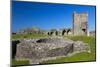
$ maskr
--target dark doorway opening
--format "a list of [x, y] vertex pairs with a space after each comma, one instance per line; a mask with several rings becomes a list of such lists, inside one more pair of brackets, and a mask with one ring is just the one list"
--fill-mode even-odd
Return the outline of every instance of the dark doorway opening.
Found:
[[65, 35], [66, 31], [67, 30], [63, 30], [62, 33], [62, 35]]
[[57, 30], [56, 32], [55, 32], [57, 36], [58, 34]]
[[83, 32], [86, 32], [86, 29], [82, 29]]
[[21, 42], [18, 40], [14, 41], [12, 41], [12, 58], [15, 58], [16, 53], [17, 49], [17, 44]]
[[87, 34], [86, 29], [83, 29], [82, 30], [85, 34], [86, 32]]
[[69, 33], [70, 32], [72, 31], [69, 29], [67, 31], [67, 36]]

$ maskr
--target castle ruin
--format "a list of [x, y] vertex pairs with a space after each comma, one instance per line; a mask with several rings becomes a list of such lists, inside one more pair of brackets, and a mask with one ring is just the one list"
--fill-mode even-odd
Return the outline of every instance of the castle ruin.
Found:
[[82, 13], [78, 13], [74, 12], [73, 17], [73, 35], [87, 35], [88, 29], [88, 23], [87, 25], [88, 21], [88, 14], [86, 12]]
[[39, 33], [45, 34], [51, 36], [60, 36], [73, 35], [77, 36], [78, 35], [88, 35], [88, 13], [86, 12], [80, 13], [74, 12], [72, 15], [73, 19], [72, 17], [73, 21], [72, 24], [72, 28], [68, 28], [58, 29], [52, 29], [44, 32], [44, 31], [37, 29], [25, 29], [19, 32], [19, 34], [30, 34], [34, 33], [38, 34], [36, 33], [41, 34]]
[[[83, 13], [77, 13], [75, 12], [73, 13], [73, 28], [71, 29], [70, 27], [69, 29], [66, 28], [66, 29], [62, 29], [58, 31], [56, 30], [56, 31], [50, 31], [48, 33], [52, 33], [50, 35], [56, 35], [57, 32], [61, 32], [58, 34], [57, 35], [62, 35], [63, 36], [63, 35], [76, 35], [77, 36], [77, 35], [87, 35], [88, 34], [88, 13], [84, 12]], [[56, 32], [56, 33], [55, 33]], [[53, 33], [53, 34], [52, 34]]]

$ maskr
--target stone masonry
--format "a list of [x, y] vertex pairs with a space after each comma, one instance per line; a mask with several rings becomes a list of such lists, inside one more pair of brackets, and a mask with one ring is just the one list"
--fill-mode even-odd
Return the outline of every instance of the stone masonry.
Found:
[[62, 38], [42, 38], [40, 39], [28, 39], [20, 40], [20, 43], [18, 44], [17, 45], [15, 58], [17, 59], [15, 60], [21, 60], [28, 59], [30, 62], [30, 64], [38, 64], [43, 61], [55, 59], [59, 57], [67, 56], [72, 55], [76, 53], [83, 52], [90, 52], [90, 48], [87, 43], [84, 43], [80, 41], [77, 41], [75, 42], [71, 40], [66, 40]]
[[88, 21], [88, 14], [86, 12], [82, 13], [78, 13], [74, 12], [73, 15], [73, 35], [87, 35], [88, 29], [88, 23], [87, 25]]

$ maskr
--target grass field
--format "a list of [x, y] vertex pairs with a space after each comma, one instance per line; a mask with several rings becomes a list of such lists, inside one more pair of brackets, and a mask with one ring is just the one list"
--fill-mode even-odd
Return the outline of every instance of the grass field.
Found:
[[18, 61], [14, 59], [12, 61], [12, 66], [17, 65], [28, 65], [29, 63], [29, 61], [27, 60]]
[[39, 34], [15, 34], [14, 36], [13, 34], [11, 38], [14, 39], [21, 39], [26, 38], [27, 39], [32, 38], [36, 38], [47, 37], [47, 35]]
[[[56, 63], [60, 63], [71, 62], [75, 62], [88, 61], [95, 61], [96, 59], [96, 42], [95, 37], [79, 36], [64, 36], [64, 39], [68, 38], [75, 41], [79, 40], [77, 41], [82, 41], [89, 44], [87, 45], [90, 45], [91, 51], [91, 53], [87, 53], [83, 52], [85, 53], [80, 53], [72, 56], [70, 57], [65, 57], [59, 58], [55, 60], [50, 60], [41, 62], [40, 64], [49, 64], [54, 63], [52, 64]], [[37, 38], [44, 37], [48, 37], [48, 36], [40, 34], [39, 35], [35, 34], [30, 34], [32, 35], [12, 35], [12, 39], [16, 39], [29, 38]], [[13, 60], [12, 63], [14, 65], [24, 65], [25, 63], [25, 65], [29, 64], [29, 61], [19, 61]]]

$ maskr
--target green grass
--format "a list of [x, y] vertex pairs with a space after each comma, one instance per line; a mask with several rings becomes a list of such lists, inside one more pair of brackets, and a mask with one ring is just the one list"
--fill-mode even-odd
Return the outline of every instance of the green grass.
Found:
[[96, 50], [95, 52], [96, 48], [96, 44], [95, 39], [94, 37], [80, 36], [65, 36], [64, 38], [66, 39], [67, 38], [71, 39], [75, 41], [79, 41], [77, 40], [82, 41], [84, 42], [89, 44], [87, 45], [89, 45], [91, 49], [91, 53], [85, 53], [87, 52], [79, 53], [70, 57], [65, 57], [59, 58], [55, 60], [50, 60], [41, 62], [41, 64], [45, 64], [58, 63], [72, 62], [76, 62], [87, 61], [95, 61], [96, 59], [96, 52], [95, 54]]
[[29, 65], [29, 60], [22, 60], [18, 61], [14, 59], [12, 59], [12, 66], [23, 65]]
[[[86, 36], [69, 36], [68, 38], [75, 41], [84, 41], [82, 42], [88, 43], [89, 47], [90, 45], [91, 51], [91, 52], [95, 53], [96, 47], [96, 41], [95, 37], [91, 37], [90, 35], [90, 37]], [[66, 37], [65, 36], [65, 38], [66, 38]]]
[[47, 37], [47, 35], [39, 34], [15, 34], [14, 36], [13, 34], [11, 38], [14, 39], [20, 39], [27, 38], [25, 39], [32, 38], [38, 38], [43, 37]]

